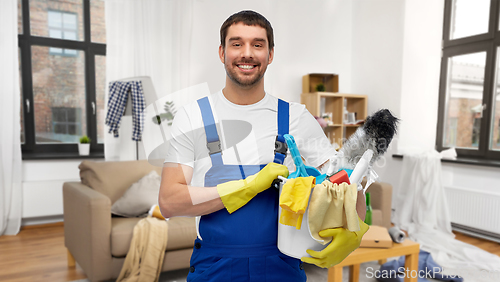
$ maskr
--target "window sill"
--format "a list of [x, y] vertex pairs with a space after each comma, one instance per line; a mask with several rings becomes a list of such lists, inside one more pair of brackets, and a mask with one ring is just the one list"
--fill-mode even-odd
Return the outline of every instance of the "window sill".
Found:
[[[500, 167], [500, 161], [493, 160], [479, 159], [459, 157], [455, 159], [444, 159], [446, 158], [441, 159], [441, 162], [451, 163], [455, 163], [473, 165], [481, 166], [496, 167]], [[403, 155], [399, 154], [393, 154], [392, 157], [394, 158], [398, 158], [403, 159]]]
[[104, 157], [104, 152], [92, 152], [88, 155], [84, 156], [80, 155], [77, 153], [69, 152], [65, 152], [67, 153], [35, 153], [37, 154], [31, 153], [23, 153], [22, 156], [22, 160], [38, 160], [59, 159], [103, 159]]

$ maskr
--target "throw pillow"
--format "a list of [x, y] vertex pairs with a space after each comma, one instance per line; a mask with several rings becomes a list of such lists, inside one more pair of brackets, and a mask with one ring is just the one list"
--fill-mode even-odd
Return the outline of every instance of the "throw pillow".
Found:
[[156, 171], [151, 171], [151, 172], [132, 185], [130, 187], [121, 198], [120, 198], [112, 205], [111, 210], [112, 214], [128, 217], [136, 217], [148, 212], [152, 205], [158, 204], [158, 197], [161, 178]]
[[162, 167], [154, 166], [150, 164], [148, 160], [120, 161], [93, 161], [85, 160], [79, 165], [80, 173], [81, 183], [88, 186], [110, 198], [112, 204], [116, 202], [127, 190], [130, 186], [152, 170], [156, 170], [161, 176]]

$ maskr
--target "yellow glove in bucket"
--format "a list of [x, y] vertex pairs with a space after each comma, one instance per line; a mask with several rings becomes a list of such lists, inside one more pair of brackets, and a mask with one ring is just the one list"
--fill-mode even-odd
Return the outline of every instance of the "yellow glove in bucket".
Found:
[[268, 163], [262, 170], [255, 174], [247, 177], [246, 179], [231, 181], [217, 185], [217, 191], [225, 207], [229, 213], [232, 213], [243, 206], [259, 193], [269, 188], [274, 180], [279, 176], [288, 177], [289, 172], [286, 166], [275, 163]]
[[326, 248], [319, 252], [311, 250], [307, 250], [307, 253], [312, 257], [302, 257], [301, 260], [306, 263], [313, 264], [323, 268], [329, 268], [341, 262], [352, 252], [359, 247], [362, 237], [369, 230], [369, 226], [366, 224], [358, 217], [360, 228], [360, 230], [353, 232], [343, 228], [326, 229], [319, 232], [319, 235], [323, 237], [333, 237], [332, 241]]

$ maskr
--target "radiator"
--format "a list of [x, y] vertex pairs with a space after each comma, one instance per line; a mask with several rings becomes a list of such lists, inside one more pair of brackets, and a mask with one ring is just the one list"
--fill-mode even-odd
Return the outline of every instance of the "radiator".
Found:
[[500, 241], [500, 193], [481, 191], [466, 188], [446, 187], [445, 191], [449, 208], [453, 230], [454, 229], [470, 235], [484, 238], [496, 241]]

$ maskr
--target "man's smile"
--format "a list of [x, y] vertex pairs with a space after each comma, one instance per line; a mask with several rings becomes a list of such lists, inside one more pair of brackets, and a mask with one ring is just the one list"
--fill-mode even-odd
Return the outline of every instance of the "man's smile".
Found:
[[239, 68], [245, 69], [247, 70], [252, 69], [256, 66], [254, 65], [238, 65]]
[[236, 65], [240, 70], [245, 71], [251, 71], [257, 67], [259, 65], [255, 64], [241, 63], [237, 63]]

